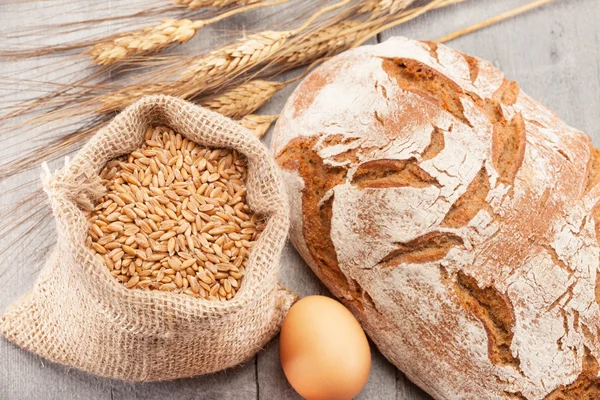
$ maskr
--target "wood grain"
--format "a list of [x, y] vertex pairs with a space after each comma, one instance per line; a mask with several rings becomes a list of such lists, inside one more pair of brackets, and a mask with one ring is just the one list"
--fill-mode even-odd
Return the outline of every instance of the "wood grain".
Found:
[[[506, 72], [509, 78], [517, 80], [527, 93], [546, 104], [570, 124], [592, 136], [596, 145], [600, 145], [600, 112], [600, 41], [596, 19], [600, 12], [600, 3], [596, 0], [557, 0], [554, 4], [488, 28], [475, 34], [454, 40], [450, 45], [473, 55], [489, 60]], [[55, 365], [0, 339], [0, 399], [107, 399], [299, 399], [286, 381], [279, 363], [278, 340], [273, 341], [254, 359], [243, 366], [214, 375], [163, 383], [133, 384], [97, 378], [75, 370]], [[379, 41], [394, 35], [403, 35], [420, 39], [433, 39], [527, 2], [527, 0], [468, 0], [461, 4], [432, 12], [418, 19], [379, 35]], [[93, 0], [57, 1], [51, 10], [45, 7], [34, 7], [32, 3], [19, 6], [12, 2], [0, 5], [0, 35], [19, 32], [24, 14], [29, 21], [56, 22], [87, 8], [89, 17], [105, 15], [116, 7], [116, 2]], [[0, 311], [31, 287], [40, 265], [31, 262], [29, 255], [37, 243], [52, 240], [51, 224], [45, 233], [35, 238], [33, 243], [20, 243], [10, 261], [0, 264]], [[406, 379], [373, 348], [373, 367], [366, 389], [360, 394], [359, 399], [425, 400], [430, 397]], [[241, 30], [259, 21], [275, 26], [286, 14], [276, 14], [271, 10], [260, 10], [249, 15], [237, 16], [229, 21], [202, 30], [197, 37], [176, 51], [200, 50], [219, 43], [216, 32], [223, 30]], [[289, 244], [283, 253], [281, 281], [301, 295], [328, 293]], [[43, 67], [46, 62], [40, 58], [14, 64], [0, 58], [0, 76], [19, 73], [33, 67]], [[265, 114], [278, 113], [293, 88], [289, 87], [276, 94], [260, 111]], [[39, 176], [39, 169], [34, 169], [23, 176], [0, 182], [0, 192], [6, 191]], [[35, 73], [43, 80], [59, 79], [65, 70], [42, 69]], [[0, 208], [27, 193], [21, 190], [12, 197], [0, 197]], [[106, 33], [114, 31], [116, 24], [99, 24], [98, 31]], [[3, 149], [12, 143], [23, 152], [27, 148], [14, 140], [3, 142]], [[303, 15], [297, 1], [288, 13]], [[140, 7], [146, 0], [137, 0], [128, 7]], [[17, 230], [2, 241], [18, 237], [21, 232]], [[8, 88], [0, 85], [0, 96], [9, 93]], [[13, 102], [20, 96], [11, 94]], [[77, 31], [70, 38], [79, 38]], [[270, 142], [270, 132], [264, 140]]]

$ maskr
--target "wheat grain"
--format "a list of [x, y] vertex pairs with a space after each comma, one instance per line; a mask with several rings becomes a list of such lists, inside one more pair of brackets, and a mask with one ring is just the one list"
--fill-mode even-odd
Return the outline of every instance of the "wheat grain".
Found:
[[88, 216], [90, 226], [87, 242], [94, 253], [101, 259], [117, 280], [130, 289], [170, 291], [215, 300], [229, 300], [234, 296], [243, 278], [250, 249], [264, 228], [245, 203], [245, 160], [234, 150], [203, 148], [169, 129], [160, 127], [147, 130], [144, 146], [123, 158], [110, 161], [100, 173], [108, 192]]

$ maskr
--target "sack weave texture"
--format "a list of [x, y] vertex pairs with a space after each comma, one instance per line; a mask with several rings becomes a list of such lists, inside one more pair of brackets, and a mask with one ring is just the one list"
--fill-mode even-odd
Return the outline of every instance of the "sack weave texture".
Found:
[[[145, 97], [127, 108], [89, 140], [68, 165], [52, 174], [42, 175], [44, 189], [48, 196], [56, 222], [57, 243], [42, 269], [32, 289], [6, 310], [0, 319], [0, 331], [8, 340], [49, 360], [83, 370], [96, 375], [130, 381], [160, 381], [205, 374], [231, 367], [250, 359], [278, 333], [284, 316], [296, 297], [278, 283], [280, 256], [287, 237], [289, 222], [288, 205], [278, 170], [268, 150], [252, 133], [230, 119], [182, 100], [162, 95]], [[142, 145], [147, 127], [165, 125], [200, 145], [217, 148], [233, 148], [246, 156], [248, 162], [247, 201], [252, 210], [266, 219], [266, 227], [252, 250], [241, 287], [233, 299], [225, 302], [207, 300], [170, 292], [131, 290], [126, 288], [111, 275], [108, 269], [85, 244], [88, 226], [84, 210], [91, 208], [104, 189], [100, 183], [99, 173], [107, 161], [131, 152]]]

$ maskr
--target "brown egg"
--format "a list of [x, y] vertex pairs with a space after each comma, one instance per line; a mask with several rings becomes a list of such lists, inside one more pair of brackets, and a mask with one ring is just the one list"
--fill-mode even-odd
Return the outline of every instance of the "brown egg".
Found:
[[298, 301], [290, 310], [283, 323], [280, 338], [280, 358], [285, 375], [292, 386], [300, 395], [309, 400], [349, 400], [356, 396], [367, 382], [371, 363], [370, 350], [367, 338], [357, 320], [342, 304], [330, 298], [322, 296], [309, 296]]

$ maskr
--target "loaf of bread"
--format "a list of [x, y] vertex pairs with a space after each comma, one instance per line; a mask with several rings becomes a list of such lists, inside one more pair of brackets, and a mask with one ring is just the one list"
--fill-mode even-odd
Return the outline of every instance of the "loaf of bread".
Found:
[[282, 167], [292, 208], [292, 242], [311, 268], [338, 298], [353, 312], [382, 353], [406, 375], [436, 399], [600, 399], [600, 320], [599, 237], [600, 231], [600, 152], [593, 147], [589, 137], [565, 124], [547, 108], [526, 95], [491, 64], [438, 44], [395, 38], [378, 45], [361, 47], [331, 59], [307, 77], [290, 97], [277, 124], [272, 145], [278, 164]]

